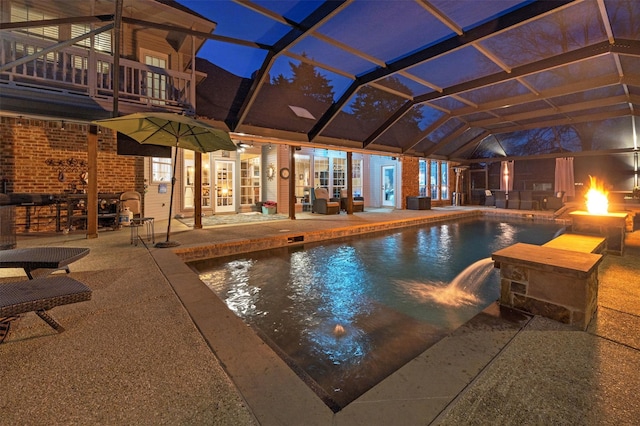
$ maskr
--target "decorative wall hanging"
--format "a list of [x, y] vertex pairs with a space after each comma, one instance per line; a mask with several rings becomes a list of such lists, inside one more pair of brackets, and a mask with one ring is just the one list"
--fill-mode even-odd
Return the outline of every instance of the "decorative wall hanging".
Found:
[[275, 167], [272, 163], [267, 167], [266, 174], [269, 181], [270, 179], [270, 181], [274, 179], [276, 171]]
[[[65, 182], [67, 178], [67, 173], [72, 172], [77, 173], [79, 182], [82, 186], [87, 185], [88, 181], [87, 162], [82, 159], [70, 158], [62, 160], [50, 159], [45, 159], [45, 164], [57, 168], [58, 174], [57, 178], [59, 182]], [[75, 184], [71, 183], [72, 189], [76, 190]]]

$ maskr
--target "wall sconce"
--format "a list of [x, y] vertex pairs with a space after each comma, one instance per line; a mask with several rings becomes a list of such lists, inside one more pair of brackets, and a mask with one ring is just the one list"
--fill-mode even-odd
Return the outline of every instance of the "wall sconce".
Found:
[[63, 121], [62, 119], [60, 129], [64, 131], [65, 129], [66, 131], [65, 124], [64, 119]]

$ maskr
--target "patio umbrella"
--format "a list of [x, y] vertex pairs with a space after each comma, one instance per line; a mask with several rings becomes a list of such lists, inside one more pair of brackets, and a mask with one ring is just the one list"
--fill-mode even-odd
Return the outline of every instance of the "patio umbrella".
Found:
[[[227, 132], [215, 128], [204, 122], [185, 116], [172, 113], [151, 112], [132, 114], [115, 118], [93, 121], [98, 125], [115, 130], [130, 137], [139, 143], [166, 146], [187, 149], [204, 153], [219, 150], [235, 151], [237, 148], [230, 138]], [[166, 241], [156, 244], [157, 247], [169, 247], [179, 245], [179, 243], [170, 241], [171, 220], [177, 160], [177, 148], [175, 154], [171, 184], [171, 193]]]

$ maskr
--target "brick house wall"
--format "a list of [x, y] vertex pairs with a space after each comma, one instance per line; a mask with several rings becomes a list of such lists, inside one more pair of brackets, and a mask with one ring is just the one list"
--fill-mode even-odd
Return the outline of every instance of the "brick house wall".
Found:
[[[6, 181], [7, 192], [61, 194], [67, 192], [82, 192], [83, 186], [80, 177], [82, 172], [86, 170], [88, 124], [70, 123], [60, 121], [7, 117], [0, 117], [0, 178]], [[109, 131], [98, 134], [98, 193], [118, 193], [128, 190], [143, 191], [144, 177], [143, 157], [117, 156], [117, 144], [114, 132]], [[31, 207], [29, 223], [27, 228], [26, 207], [16, 207], [17, 232], [40, 232], [56, 230], [56, 205]], [[61, 170], [64, 174], [64, 182], [59, 179]]]
[[402, 209], [406, 209], [406, 197], [411, 196], [419, 196], [419, 158], [415, 157], [402, 157], [401, 180], [402, 189], [401, 187], [402, 201]]
[[[401, 174], [402, 190], [403, 197], [402, 202], [402, 209], [406, 209], [406, 196], [419, 196], [419, 164], [420, 158], [416, 157], [402, 157], [402, 170]], [[449, 193], [452, 197], [455, 190], [455, 173], [453, 168], [459, 164], [457, 163], [449, 163], [448, 184]], [[448, 206], [452, 203], [451, 198], [447, 200], [431, 200], [431, 206]]]

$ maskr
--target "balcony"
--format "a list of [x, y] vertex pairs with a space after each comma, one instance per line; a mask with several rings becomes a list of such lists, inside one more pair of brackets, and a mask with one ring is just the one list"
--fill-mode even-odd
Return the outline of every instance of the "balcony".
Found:
[[[112, 110], [114, 87], [113, 56], [89, 49], [70, 45], [37, 57], [25, 63], [15, 65], [0, 73], [0, 87], [5, 94], [12, 90], [14, 99], [24, 93], [25, 99], [32, 100], [34, 93], [40, 93], [50, 99], [65, 97], [83, 97], [92, 101], [107, 112]], [[119, 64], [119, 77], [120, 83], [118, 101], [121, 112], [132, 112], [153, 109], [180, 113], [184, 112], [191, 113], [195, 111], [195, 103], [191, 92], [195, 84], [195, 76], [189, 73], [159, 68], [130, 60], [121, 57]], [[13, 32], [5, 32], [0, 43], [0, 65], [5, 65], [49, 47], [54, 43], [49, 41]]]

